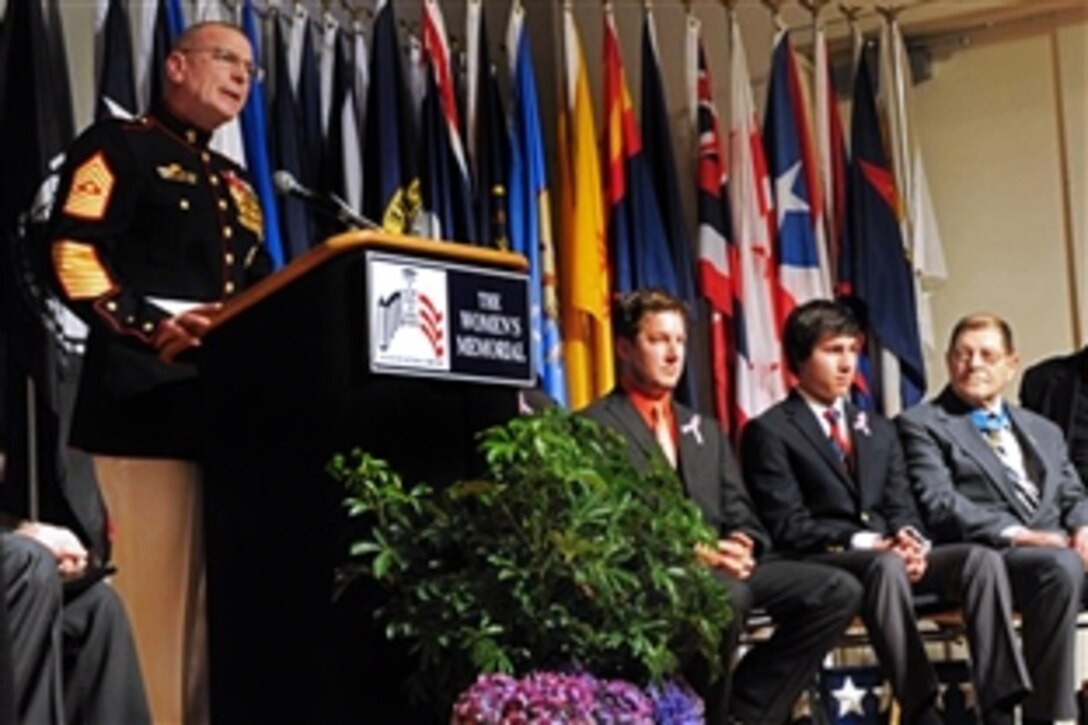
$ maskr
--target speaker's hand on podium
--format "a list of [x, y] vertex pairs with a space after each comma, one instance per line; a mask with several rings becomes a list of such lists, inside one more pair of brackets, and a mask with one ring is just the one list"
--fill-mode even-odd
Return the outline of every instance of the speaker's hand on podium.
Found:
[[177, 345], [183, 348], [199, 346], [203, 335], [210, 327], [215, 317], [222, 308], [221, 303], [210, 303], [196, 307], [182, 313], [163, 320], [159, 323], [153, 338], [153, 344], [157, 350], [162, 350], [169, 346]]

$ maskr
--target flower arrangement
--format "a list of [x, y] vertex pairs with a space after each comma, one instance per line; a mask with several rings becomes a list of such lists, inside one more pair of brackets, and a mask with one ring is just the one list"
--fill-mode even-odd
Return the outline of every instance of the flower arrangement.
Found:
[[[410, 692], [446, 717], [458, 695], [483, 672], [517, 676], [536, 671], [579, 671], [644, 685], [664, 682], [696, 659], [713, 675], [720, 673], [719, 639], [732, 614], [724, 590], [694, 555], [695, 544], [713, 545], [716, 538], [695, 504], [686, 497], [673, 469], [655, 460], [647, 474], [630, 465], [624, 440], [590, 420], [553, 410], [488, 429], [479, 436], [486, 475], [438, 490], [424, 484], [406, 485], [386, 463], [359, 451], [333, 458], [328, 471], [347, 488], [349, 513], [361, 522], [362, 537], [352, 545], [352, 561], [341, 570], [343, 585], [362, 575], [380, 583], [387, 597], [375, 613], [390, 638], [406, 642], [415, 661]], [[591, 690], [621, 702], [628, 690], [606, 687]], [[499, 679], [488, 685], [498, 692], [510, 682]]]
[[522, 723], [541, 723], [560, 722], [571, 725], [696, 725], [704, 722], [703, 702], [686, 684], [674, 680], [642, 690], [628, 682], [620, 680], [602, 680], [587, 674], [569, 674], [550, 672], [538, 672], [519, 679], [500, 674], [481, 675], [458, 699], [453, 709], [450, 725], [514, 725]]

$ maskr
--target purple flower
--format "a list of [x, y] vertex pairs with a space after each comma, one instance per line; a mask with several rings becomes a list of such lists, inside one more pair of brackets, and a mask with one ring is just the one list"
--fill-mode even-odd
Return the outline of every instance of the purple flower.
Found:
[[663, 725], [702, 725], [705, 721], [705, 713], [703, 701], [684, 681], [670, 680], [661, 685], [651, 685], [647, 691], [654, 707], [653, 722]]
[[704, 722], [702, 701], [685, 685], [671, 683], [644, 691], [631, 683], [620, 680], [600, 680], [584, 673], [535, 672], [520, 679], [498, 674], [482, 675], [456, 700], [451, 717], [451, 725], [594, 725], [651, 725], [658, 723], [685, 725]]

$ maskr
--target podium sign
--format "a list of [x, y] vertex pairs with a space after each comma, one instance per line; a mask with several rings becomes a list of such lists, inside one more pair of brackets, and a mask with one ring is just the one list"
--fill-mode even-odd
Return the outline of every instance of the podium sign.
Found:
[[370, 372], [524, 387], [533, 385], [531, 332], [529, 322], [528, 277], [522, 273], [453, 264], [443, 261], [371, 251], [366, 256]]

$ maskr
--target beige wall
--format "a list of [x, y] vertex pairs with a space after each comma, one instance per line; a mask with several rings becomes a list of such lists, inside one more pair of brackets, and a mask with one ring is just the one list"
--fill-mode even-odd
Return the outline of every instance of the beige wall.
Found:
[[[1005, 316], [1014, 327], [1024, 364], [1085, 342], [1086, 219], [1085, 168], [1085, 24], [1046, 33], [969, 47], [934, 65], [934, 78], [916, 88], [915, 99], [920, 134], [948, 264], [949, 281], [934, 297], [935, 324], [942, 341], [957, 317], [983, 308]], [[931, 376], [931, 390], [943, 385], [945, 373], [939, 363]], [[1071, 267], [1079, 271], [1079, 290], [1072, 285]], [[1073, 329], [1079, 312], [1080, 330]]]

